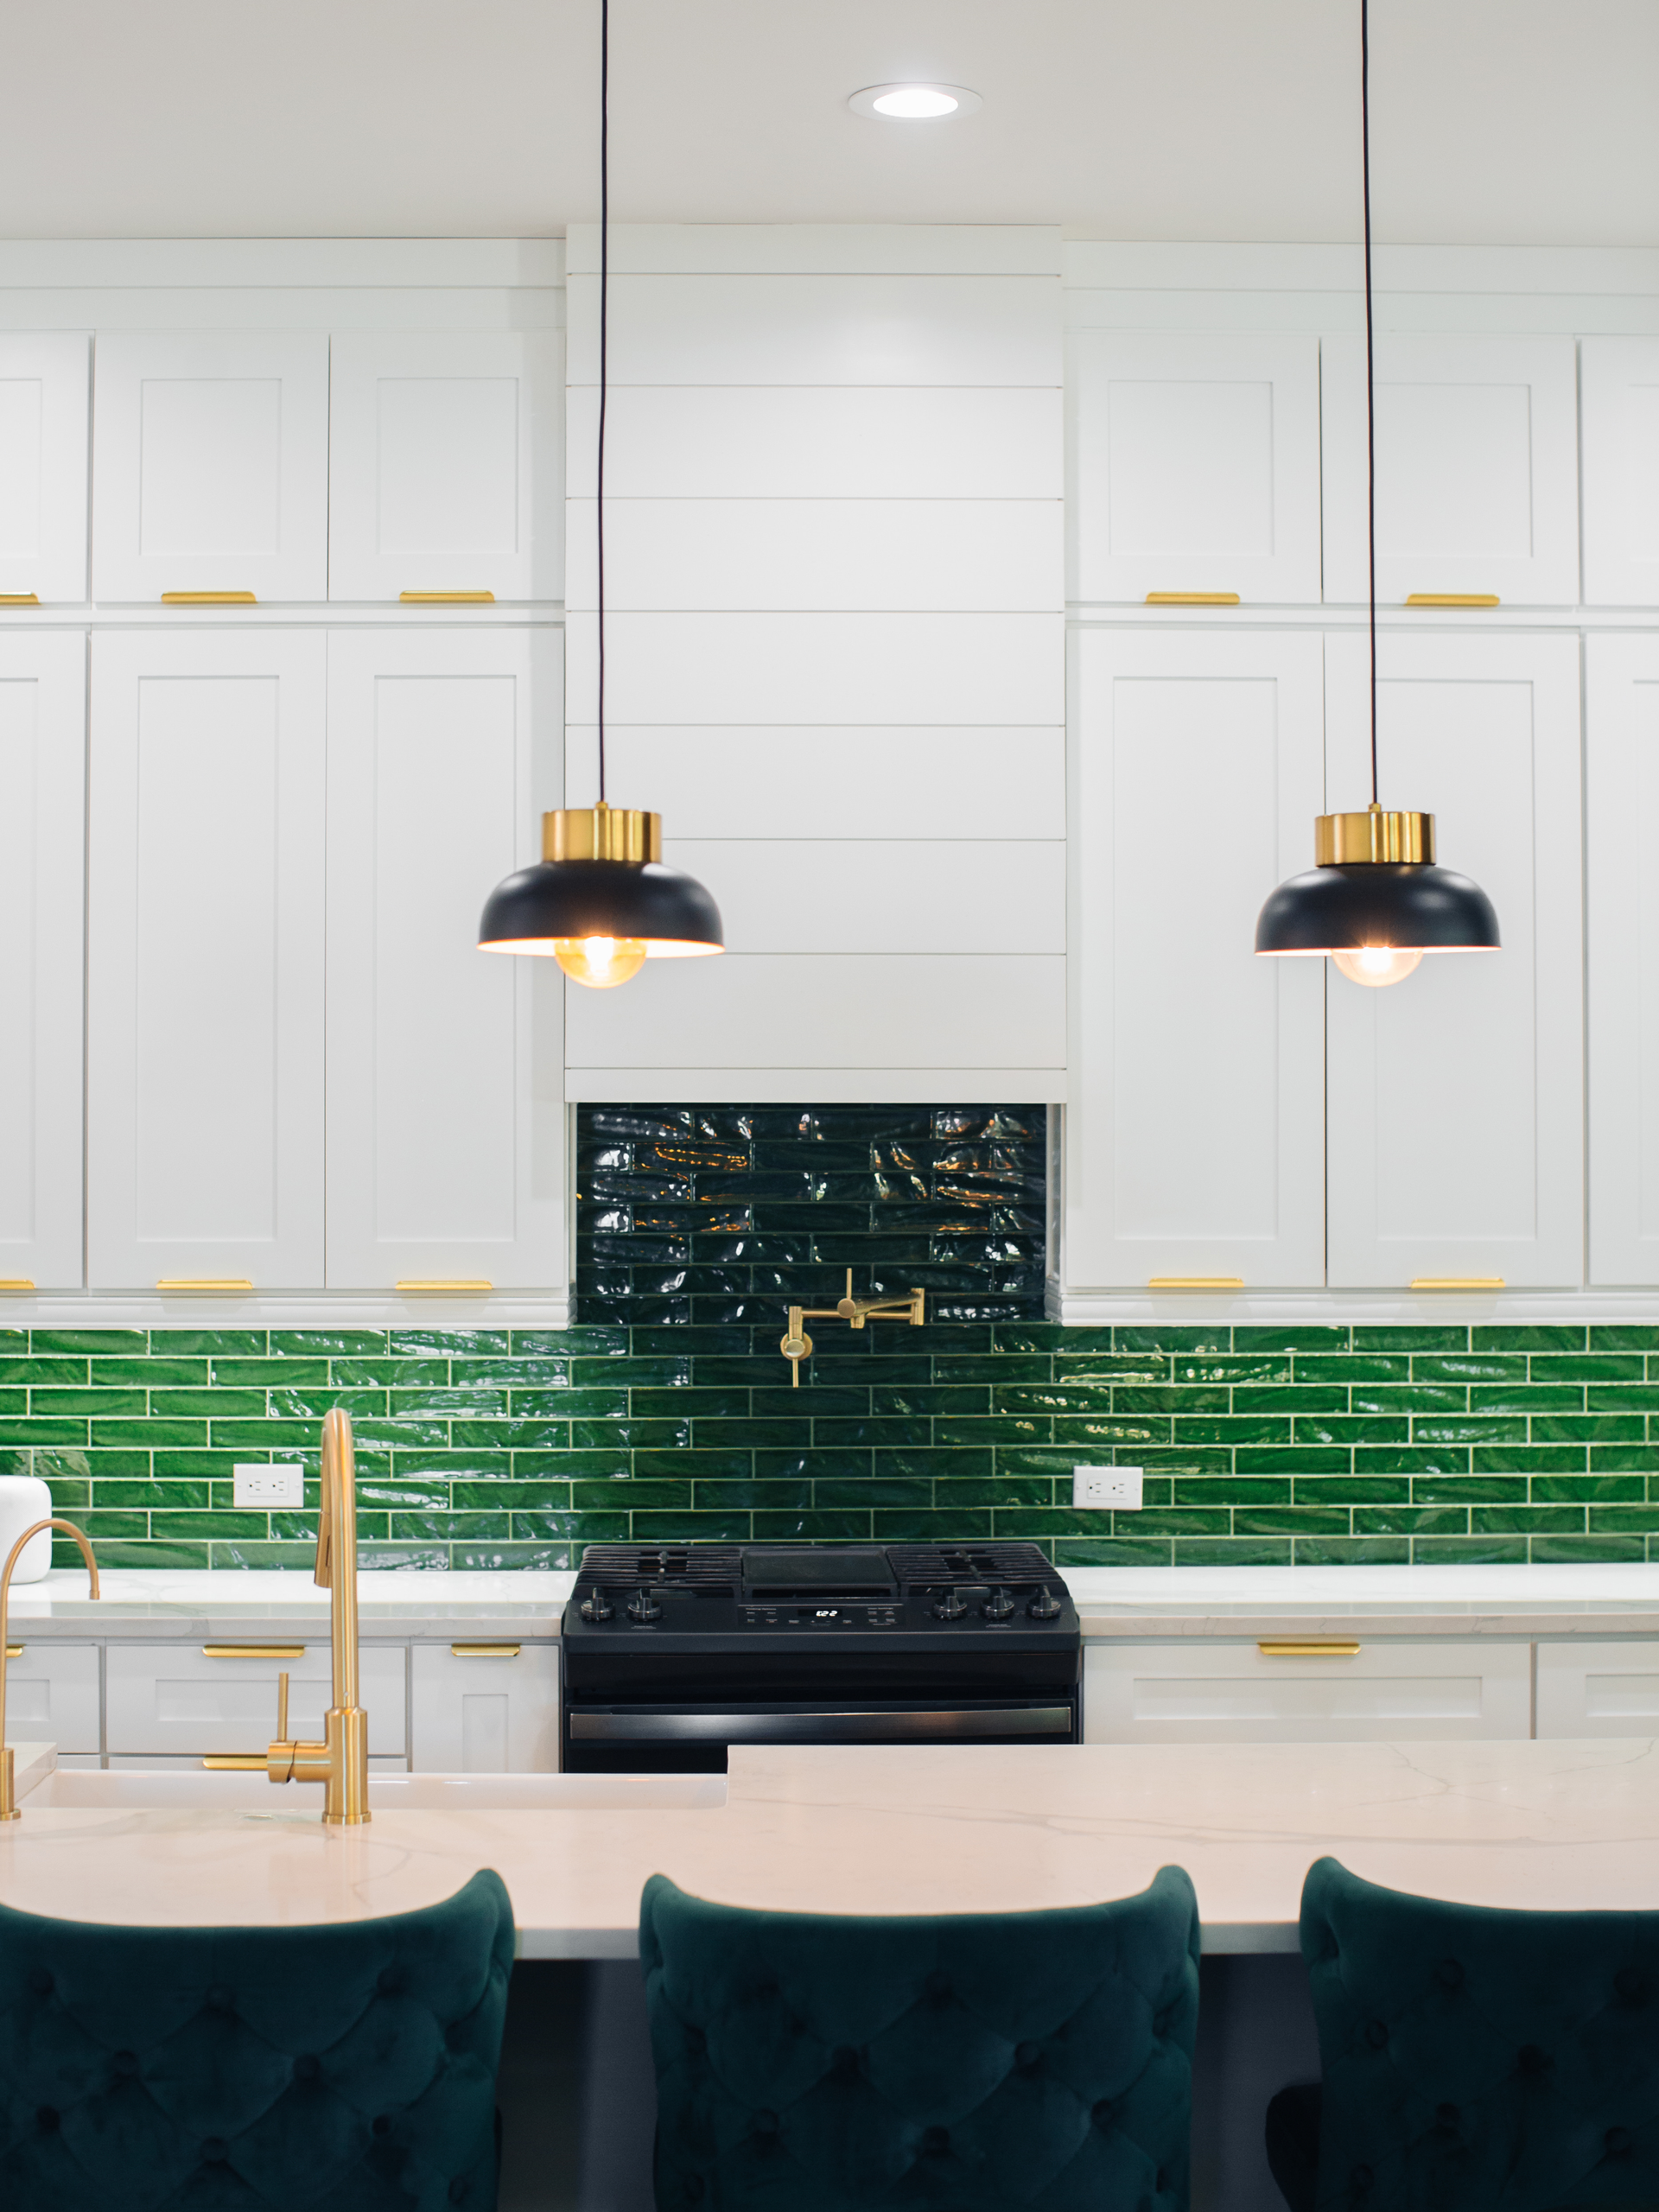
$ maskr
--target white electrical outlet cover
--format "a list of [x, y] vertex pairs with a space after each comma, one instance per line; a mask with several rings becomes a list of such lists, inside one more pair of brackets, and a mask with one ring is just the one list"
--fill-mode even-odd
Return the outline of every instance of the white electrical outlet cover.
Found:
[[257, 1463], [233, 1465], [233, 1503], [236, 1507], [302, 1507], [304, 1503], [304, 1470], [300, 1464], [275, 1464]]
[[1074, 1467], [1072, 1503], [1075, 1510], [1140, 1510], [1142, 1506], [1143, 1469], [1120, 1465], [1106, 1467]]

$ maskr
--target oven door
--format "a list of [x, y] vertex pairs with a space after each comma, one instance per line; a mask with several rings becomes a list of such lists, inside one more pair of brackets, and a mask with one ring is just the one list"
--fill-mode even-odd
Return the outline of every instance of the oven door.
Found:
[[811, 1702], [722, 1701], [719, 1706], [665, 1703], [569, 1704], [564, 1712], [563, 1767], [568, 1772], [725, 1771], [729, 1745], [779, 1744], [931, 1743], [990, 1745], [1071, 1744], [1079, 1740], [1076, 1691], [1046, 1698], [972, 1700], [867, 1700]]

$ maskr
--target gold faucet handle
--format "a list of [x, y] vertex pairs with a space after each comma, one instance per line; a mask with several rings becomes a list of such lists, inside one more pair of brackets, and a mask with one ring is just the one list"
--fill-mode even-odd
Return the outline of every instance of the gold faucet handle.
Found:
[[276, 1735], [278, 1739], [285, 1741], [289, 1739], [289, 1675], [284, 1670], [278, 1675]]
[[780, 1353], [791, 1362], [791, 1388], [798, 1387], [799, 1364], [803, 1359], [810, 1357], [814, 1344], [804, 1327], [804, 1308], [791, 1306], [789, 1309], [789, 1323], [787, 1332], [779, 1342]]
[[285, 1670], [279, 1673], [277, 1685], [276, 1739], [269, 1745], [266, 1756], [267, 1778], [273, 1784], [285, 1783], [293, 1779], [298, 1746], [289, 1738], [289, 1675]]

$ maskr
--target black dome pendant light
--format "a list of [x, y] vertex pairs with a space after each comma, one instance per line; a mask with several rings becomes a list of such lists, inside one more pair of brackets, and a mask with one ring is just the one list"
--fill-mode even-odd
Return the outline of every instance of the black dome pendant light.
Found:
[[1374, 988], [1398, 982], [1413, 973], [1426, 953], [1500, 949], [1498, 923], [1490, 899], [1473, 880], [1434, 865], [1434, 820], [1430, 813], [1382, 810], [1378, 799], [1373, 298], [1369, 131], [1369, 0], [1360, 0], [1370, 585], [1371, 804], [1366, 811], [1320, 816], [1315, 820], [1315, 868], [1280, 885], [1268, 899], [1258, 918], [1255, 948], [1257, 955], [1330, 957], [1351, 981]]
[[606, 798], [604, 472], [607, 381], [608, 227], [608, 0], [601, 0], [600, 379], [597, 458], [598, 804], [592, 808], [556, 810], [543, 815], [543, 861], [508, 877], [489, 895], [479, 928], [480, 950], [553, 956], [567, 976], [592, 988], [612, 988], [629, 981], [649, 957], [709, 956], [724, 951], [722, 922], [714, 899], [695, 878], [661, 864], [661, 817], [654, 812], [609, 807]]

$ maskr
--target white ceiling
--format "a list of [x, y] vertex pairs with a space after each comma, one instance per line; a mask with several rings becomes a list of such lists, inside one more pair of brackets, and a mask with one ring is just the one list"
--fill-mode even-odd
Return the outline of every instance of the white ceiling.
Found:
[[[1357, 231], [1357, 0], [612, 0], [613, 214], [620, 219], [1061, 222], [1083, 237], [1334, 242]], [[8, 236], [517, 236], [546, 234], [597, 214], [597, 0], [3, 0], [0, 232]], [[1659, 0], [1375, 0], [1372, 30], [1375, 202], [1378, 236], [1423, 243], [1652, 244], [1659, 241]], [[985, 99], [978, 118], [923, 126], [865, 122], [844, 105], [860, 86], [913, 75], [968, 84]]]

